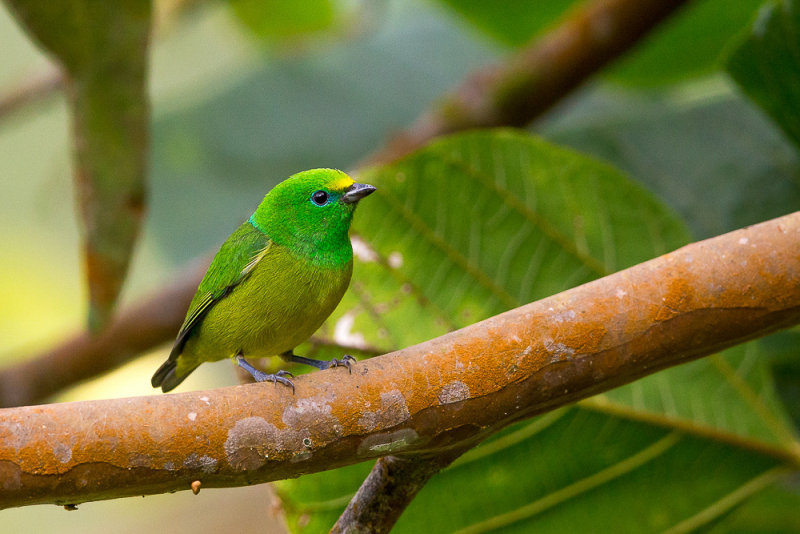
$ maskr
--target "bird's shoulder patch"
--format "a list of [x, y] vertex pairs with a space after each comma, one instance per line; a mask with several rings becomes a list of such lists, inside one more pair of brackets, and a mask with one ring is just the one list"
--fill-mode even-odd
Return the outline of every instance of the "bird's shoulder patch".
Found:
[[242, 270], [240, 274], [240, 281], [249, 275], [255, 267], [266, 255], [272, 245], [272, 241], [270, 239], [265, 246], [254, 254], [249, 262], [245, 266]]

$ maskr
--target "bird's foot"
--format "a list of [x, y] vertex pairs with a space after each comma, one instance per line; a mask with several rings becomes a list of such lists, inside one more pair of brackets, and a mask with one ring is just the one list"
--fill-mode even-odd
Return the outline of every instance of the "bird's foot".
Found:
[[284, 370], [280, 370], [273, 374], [268, 374], [255, 368], [240, 355], [236, 355], [236, 360], [237, 364], [250, 374], [256, 382], [263, 382], [270, 381], [274, 383], [281, 383], [292, 388], [292, 392], [295, 393], [295, 387], [292, 381], [287, 378], [287, 376], [294, 377], [292, 373]]
[[281, 383], [292, 388], [293, 395], [295, 392], [295, 387], [292, 381], [285, 376], [294, 377], [292, 373], [284, 370], [280, 370], [273, 374], [268, 374], [255, 369], [256, 373], [251, 373], [254, 379], [258, 382], [263, 382], [270, 381], [274, 383]]
[[340, 359], [335, 358], [331, 359], [328, 363], [328, 368], [341, 366], [347, 368], [349, 373], [352, 373], [352, 362], [357, 361], [354, 357], [348, 354], [344, 354]]

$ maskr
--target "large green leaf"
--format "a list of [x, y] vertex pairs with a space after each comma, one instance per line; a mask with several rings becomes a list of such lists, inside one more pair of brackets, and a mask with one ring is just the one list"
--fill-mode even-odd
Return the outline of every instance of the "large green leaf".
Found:
[[797, 512], [798, 508], [798, 493], [797, 484], [790, 478], [764, 490], [750, 499], [717, 523], [713, 528], [709, 528], [708, 532], [718, 534], [729, 533], [756, 534], [794, 533], [800, 532], [800, 516]]
[[[356, 266], [354, 289], [334, 319], [350, 316], [351, 332], [365, 343], [388, 349], [405, 345], [650, 258], [687, 242], [685, 227], [649, 194], [606, 165], [514, 131], [467, 133], [434, 143], [397, 164], [368, 171], [359, 178], [380, 188], [358, 212], [354, 226], [370, 250]], [[601, 530], [635, 532], [708, 526], [725, 518], [759, 491], [772, 487], [784, 475], [786, 460], [797, 455], [798, 442], [778, 401], [756, 345], [748, 345], [651, 377], [568, 408], [514, 426], [474, 450], [430, 482], [399, 521], [396, 532], [482, 532], [497, 529], [552, 532]], [[293, 531], [322, 531], [333, 523], [369, 466], [365, 464], [284, 482], [278, 485]], [[785, 498], [800, 504], [797, 494]]]
[[[738, 488], [754, 483], [753, 493], [775, 481], [777, 461], [731, 446], [570, 407], [543, 429], [536, 428], [538, 420], [514, 428], [521, 434], [533, 425], [532, 434], [519, 441], [511, 439], [496, 448], [491, 442], [475, 450], [438, 477], [431, 480], [398, 523], [396, 532], [422, 532], [427, 524], [430, 532], [492, 532], [500, 529], [504, 532], [663, 532], [713, 506]], [[439, 514], [430, 513], [437, 509], [447, 512]], [[503, 438], [514, 438], [511, 432]]]
[[367, 254], [358, 262], [352, 288], [330, 323], [347, 314], [367, 345], [389, 350], [417, 343], [531, 301], [547, 296], [666, 252], [689, 240], [684, 227], [645, 191], [621, 177], [614, 169], [515, 131], [497, 131], [490, 135], [476, 134], [459, 136], [434, 144], [400, 164], [359, 175], [359, 179], [379, 186], [368, 205], [357, 213], [354, 229], [366, 244]]
[[800, 430], [800, 356], [800, 329], [796, 328], [773, 335], [761, 340], [760, 345], [763, 351], [768, 355], [777, 394], [787, 409], [796, 429]]
[[766, 355], [758, 343], [747, 343], [715, 355], [650, 376], [597, 397], [585, 404], [623, 415], [648, 419], [648, 414], [656, 414], [659, 418], [653, 421], [688, 425], [698, 432], [709, 433], [720, 432], [719, 439], [746, 439], [761, 445], [769, 445], [781, 450], [791, 450], [797, 440], [783, 405], [777, 396]]
[[75, 183], [85, 239], [84, 258], [89, 289], [89, 324], [94, 328], [100, 327], [109, 317], [123, 284], [144, 211], [149, 109], [147, 95], [147, 56], [151, 19], [151, 3], [147, 0], [131, 0], [109, 3], [86, 0], [72, 0], [52, 3], [23, 0], [7, 0], [8, 5], [33, 37], [63, 66], [67, 93], [72, 113], [75, 160]]
[[456, 328], [615, 271], [670, 250], [688, 241], [688, 234], [676, 218], [639, 187], [620, 176], [615, 169], [515, 131], [495, 131], [490, 134], [478, 133], [455, 136], [444, 142], [437, 142], [397, 165], [367, 173], [360, 178], [375, 183], [379, 188], [370, 207], [357, 214], [355, 228], [381, 258], [403, 260], [398, 278], [409, 281], [413, 296], [430, 301], [441, 317]]
[[732, 51], [726, 62], [727, 70], [747, 94], [770, 115], [796, 145], [800, 146], [800, 5], [792, 0], [767, 3], [761, 10], [753, 28], [741, 44]]
[[[575, 407], [561, 410], [512, 427], [472, 451], [430, 481], [400, 519], [394, 532], [546, 532], [585, 531], [618, 532], [659, 532], [674, 528], [678, 532], [704, 527], [727, 518], [751, 498], [767, 488], [783, 500], [785, 506], [759, 507], [763, 514], [757, 519], [774, 527], [770, 532], [793, 532], [799, 522], [790, 511], [800, 503], [800, 497], [782, 484], [788, 471], [779, 459], [711, 439], [705, 439]], [[369, 469], [369, 464], [360, 464], [330, 473], [321, 473], [278, 483], [291, 529], [296, 532], [317, 532], [329, 529]]]
[[764, 116], [746, 100], [731, 92], [725, 80], [715, 78], [704, 83], [691, 85], [676, 90], [641, 94], [613, 92], [604, 87], [590, 93], [566, 114], [538, 129], [549, 138], [606, 160], [617, 166], [654, 192], [683, 216], [697, 238], [707, 238], [794, 211], [800, 204], [800, 159], [796, 150]]

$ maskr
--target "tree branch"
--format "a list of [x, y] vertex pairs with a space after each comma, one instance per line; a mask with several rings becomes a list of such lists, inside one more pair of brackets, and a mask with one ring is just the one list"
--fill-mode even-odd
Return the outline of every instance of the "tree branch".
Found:
[[384, 148], [365, 159], [365, 164], [390, 162], [426, 144], [433, 138], [467, 129], [503, 126], [524, 126], [546, 111], [596, 72], [625, 53], [649, 32], [683, 5], [687, 0], [590, 0], [576, 9], [557, 26], [502, 64], [489, 66], [470, 75], [454, 90], [443, 98], [437, 106], [423, 115], [406, 131], [400, 134]]
[[356, 532], [388, 533], [413, 499], [430, 478], [454, 461], [459, 456], [475, 444], [467, 441], [464, 446], [431, 456], [415, 456], [411, 457], [387, 456], [378, 459], [370, 473], [331, 530], [332, 534]]
[[[355, 364], [351, 376], [343, 369], [332, 369], [296, 378], [297, 395], [278, 385], [255, 384], [180, 394], [0, 409], [0, 507], [52, 502], [63, 504], [187, 489], [198, 479], [204, 487], [224, 487], [265, 482], [333, 468], [385, 455], [444, 454], [477, 441], [511, 423], [602, 392], [670, 366], [676, 365], [800, 322], [800, 212], [687, 246], [645, 263], [499, 315], [422, 344]], [[786, 457], [800, 466], [800, 451], [788, 450]]]
[[[598, 69], [631, 46], [658, 23], [683, 4], [685, 0], [595, 0], [588, 3], [551, 32], [522, 51], [505, 65], [491, 67], [473, 74], [444, 102], [451, 102], [424, 115], [406, 132], [364, 160], [365, 164], [385, 163], [400, 158], [440, 135], [478, 126], [523, 124], [529, 122]], [[191, 269], [173, 285], [167, 286], [135, 306], [121, 310], [109, 331], [95, 337], [83, 332], [51, 350], [33, 357], [15, 367], [0, 370], [0, 407], [27, 405], [38, 403], [59, 390], [74, 383], [106, 372], [145, 351], [172, 339], [183, 321], [183, 313], [165, 314], [164, 310], [186, 309], [203, 274]], [[57, 360], [61, 376], [48, 376], [41, 370], [49, 369]], [[146, 317], [160, 317], [158, 321], [147, 321]], [[509, 87], [512, 80], [525, 81]], [[455, 115], [446, 110], [460, 110]]]
[[38, 403], [57, 391], [115, 368], [146, 351], [174, 337], [176, 330], [183, 320], [190, 301], [207, 267], [207, 261], [200, 266], [190, 267], [183, 276], [118, 315], [104, 331], [97, 335], [80, 332], [64, 343], [31, 359], [0, 371], [0, 406], [4, 407], [25, 405]]
[[46, 69], [20, 82], [13, 86], [4, 93], [0, 95], [0, 119], [22, 108], [31, 103], [55, 94], [58, 90], [62, 89], [63, 81], [63, 76], [61, 71], [56, 67], [52, 65], [48, 65]]

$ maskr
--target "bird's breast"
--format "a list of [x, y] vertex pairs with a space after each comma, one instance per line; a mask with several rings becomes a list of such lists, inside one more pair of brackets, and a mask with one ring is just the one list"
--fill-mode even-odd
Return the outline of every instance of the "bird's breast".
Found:
[[247, 277], [209, 311], [202, 327], [202, 336], [218, 340], [211, 349], [222, 358], [242, 351], [245, 356], [259, 357], [276, 355], [292, 349], [310, 337], [333, 311], [343, 296], [349, 284], [352, 271], [352, 261], [338, 267], [329, 267], [314, 265], [297, 258], [281, 247], [272, 247], [267, 255], [258, 263]]

